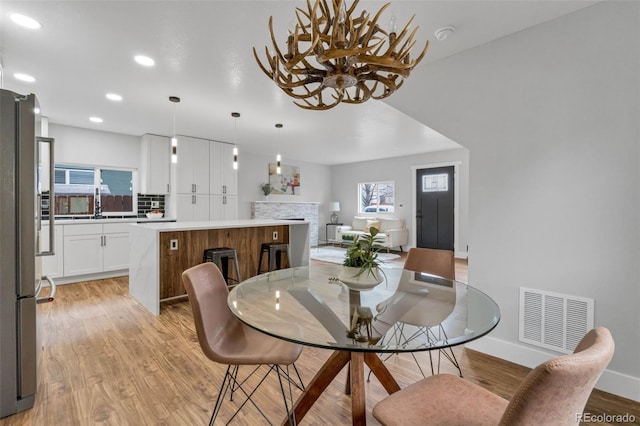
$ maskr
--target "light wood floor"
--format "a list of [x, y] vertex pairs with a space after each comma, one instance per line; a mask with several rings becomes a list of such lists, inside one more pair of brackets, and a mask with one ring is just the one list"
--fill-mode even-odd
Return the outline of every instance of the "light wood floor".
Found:
[[[22, 425], [206, 425], [225, 368], [204, 358], [197, 342], [189, 304], [185, 301], [163, 305], [160, 317], [153, 316], [129, 296], [127, 277], [60, 286], [55, 303], [38, 306], [42, 350], [39, 365], [39, 387], [35, 407], [29, 411], [0, 420], [0, 426]], [[479, 384], [508, 399], [529, 369], [473, 351], [457, 347], [456, 352], [466, 379]], [[340, 374], [342, 379], [332, 383], [303, 421], [303, 425], [350, 424], [350, 400], [343, 392], [345, 374]], [[633, 414], [640, 425], [640, 404], [595, 390], [585, 411], [594, 414]], [[277, 380], [267, 380], [256, 398], [276, 424], [282, 413]], [[402, 388], [421, 377], [410, 356], [392, 356], [387, 364]], [[327, 350], [305, 348], [297, 364], [303, 378], [307, 383], [329, 355]], [[368, 412], [386, 393], [373, 377], [366, 390]], [[250, 407], [246, 407], [234, 424], [265, 424], [264, 420]], [[462, 281], [466, 281], [466, 264], [458, 262], [457, 277]], [[234, 403], [226, 400], [220, 418], [227, 419]], [[420, 353], [417, 358], [428, 366], [428, 354]], [[455, 373], [453, 367], [444, 363], [441, 371]], [[323, 262], [313, 262], [312, 268], [322, 268]], [[368, 424], [378, 424], [369, 413]]]

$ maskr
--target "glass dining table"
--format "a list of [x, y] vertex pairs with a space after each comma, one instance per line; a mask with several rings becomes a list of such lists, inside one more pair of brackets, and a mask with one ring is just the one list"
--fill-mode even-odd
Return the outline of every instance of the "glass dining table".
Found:
[[[354, 425], [366, 425], [364, 364], [366, 364], [389, 394], [401, 389], [378, 354], [438, 350], [472, 341], [490, 332], [500, 321], [500, 309], [489, 296], [469, 285], [435, 276], [401, 269], [384, 268], [384, 281], [370, 290], [362, 291], [351, 290], [336, 278], [341, 270], [341, 265], [326, 264], [321, 266], [301, 267], [274, 271], [245, 280], [230, 291], [227, 304], [235, 316], [251, 327], [271, 336], [304, 345], [327, 349], [333, 352], [294, 404], [295, 420], [300, 421], [322, 393], [345, 366], [349, 366], [346, 390], [351, 396], [352, 421]], [[282, 424], [290, 424], [286, 418]]]

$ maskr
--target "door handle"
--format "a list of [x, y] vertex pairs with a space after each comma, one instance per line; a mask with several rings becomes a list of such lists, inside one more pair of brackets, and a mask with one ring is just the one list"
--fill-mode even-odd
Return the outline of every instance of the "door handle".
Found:
[[[48, 250], [42, 251], [38, 244], [36, 256], [50, 256], [55, 255], [55, 187], [54, 183], [55, 171], [54, 148], [54, 138], [37, 137], [37, 143], [46, 143], [49, 147], [49, 219], [49, 245]], [[38, 220], [37, 229], [40, 230], [41, 228], [42, 215], [41, 210], [41, 194], [38, 190], [38, 203], [37, 208], [39, 212], [37, 216]], [[36, 150], [38, 157], [38, 165], [40, 162], [40, 150], [38, 145]]]

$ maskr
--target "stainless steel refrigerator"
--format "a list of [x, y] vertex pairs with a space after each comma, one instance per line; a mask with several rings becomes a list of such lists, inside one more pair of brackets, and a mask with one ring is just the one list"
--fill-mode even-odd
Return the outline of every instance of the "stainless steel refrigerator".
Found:
[[[42, 277], [40, 256], [52, 254], [52, 242], [46, 252], [41, 251], [39, 237], [42, 221], [43, 175], [49, 180], [43, 184], [52, 190], [53, 166], [53, 139], [40, 137], [38, 105], [35, 95], [20, 95], [7, 90], [0, 90], [0, 305], [0, 418], [31, 408], [34, 404], [37, 387], [37, 365], [38, 361], [36, 307], [38, 302], [54, 300], [55, 284], [50, 279], [51, 292], [49, 297], [38, 299], [38, 293], [47, 277]], [[48, 148], [46, 154], [49, 163], [44, 171], [40, 160], [45, 144]], [[50, 230], [52, 235], [54, 230], [53, 215], [51, 210]], [[55, 194], [48, 192], [52, 202]]]

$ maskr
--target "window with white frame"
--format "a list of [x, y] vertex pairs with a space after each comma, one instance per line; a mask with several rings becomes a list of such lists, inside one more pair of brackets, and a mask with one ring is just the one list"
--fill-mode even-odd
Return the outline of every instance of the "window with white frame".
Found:
[[358, 189], [359, 205], [358, 212], [361, 213], [389, 213], [394, 212], [394, 182], [368, 182], [366, 183], [358, 183]]
[[94, 215], [97, 206], [103, 215], [129, 215], [136, 214], [137, 207], [133, 189], [134, 175], [134, 170], [126, 169], [102, 168], [90, 166], [61, 164], [56, 164], [54, 172], [55, 195], [54, 206], [55, 215]]

